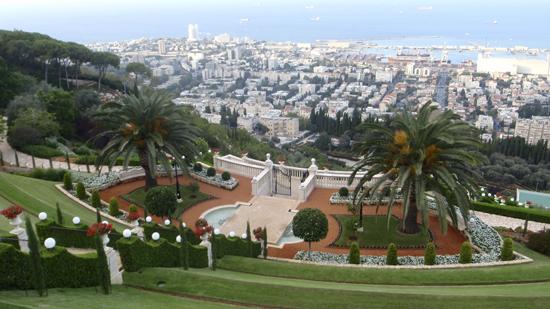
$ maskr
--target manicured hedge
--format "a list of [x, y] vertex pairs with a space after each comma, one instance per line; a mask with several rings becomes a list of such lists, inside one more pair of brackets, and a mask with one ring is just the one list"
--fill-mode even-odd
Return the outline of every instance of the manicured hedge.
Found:
[[[144, 242], [135, 236], [128, 239], [123, 238], [117, 241], [117, 246], [121, 259], [125, 271], [132, 272], [137, 271], [144, 267], [180, 267], [180, 260], [179, 256], [180, 244], [172, 243], [163, 238], [156, 241], [148, 241]], [[206, 247], [191, 245], [189, 247], [189, 266], [195, 268], [203, 268], [208, 267], [208, 260]]]
[[[97, 258], [95, 253], [75, 256], [69, 253], [65, 248], [58, 246], [51, 250], [42, 249], [41, 253], [42, 261], [45, 273], [45, 281], [48, 288], [73, 288], [95, 286], [98, 284], [97, 273]], [[29, 255], [18, 250], [14, 246], [6, 244], [0, 244], [0, 278], [0, 289], [32, 289], [30, 259]]]
[[[36, 227], [37, 235], [41, 243], [47, 238], [51, 237], [55, 239], [57, 244], [64, 247], [85, 248], [96, 248], [95, 239], [92, 237], [88, 237], [86, 233], [88, 226], [84, 224], [80, 224], [76, 225], [72, 224], [68, 225], [61, 225], [50, 219], [43, 221], [36, 222]], [[110, 242], [108, 244], [109, 247], [115, 247], [116, 241], [122, 237], [122, 235], [113, 229], [109, 235]]]
[[[172, 225], [168, 226], [164, 226], [153, 223], [145, 223], [140, 226], [144, 229], [144, 235], [146, 240], [151, 240], [151, 236], [154, 232], [158, 232], [161, 238], [163, 238], [171, 242], [175, 242], [176, 237], [180, 234], [176, 227]], [[185, 232], [188, 240], [191, 244], [196, 245], [200, 243], [200, 239], [196, 236], [190, 228], [185, 228]]]
[[550, 210], [548, 210], [537, 208], [528, 208], [512, 206], [495, 204], [484, 203], [480, 202], [472, 202], [472, 210], [503, 216], [515, 218], [537, 222], [546, 223], [550, 223]]
[[[227, 237], [223, 235], [216, 235], [215, 238], [218, 246], [216, 246], [217, 250], [216, 255], [219, 259], [226, 255], [241, 256], [246, 257], [250, 257], [249, 249], [247, 241], [242, 239], [238, 237]], [[261, 254], [261, 244], [258, 242], [252, 242], [252, 257], [256, 257]]]
[[19, 243], [17, 235], [6, 233], [0, 233], [0, 243], [3, 243], [10, 244], [17, 248], [18, 249], [20, 249]]

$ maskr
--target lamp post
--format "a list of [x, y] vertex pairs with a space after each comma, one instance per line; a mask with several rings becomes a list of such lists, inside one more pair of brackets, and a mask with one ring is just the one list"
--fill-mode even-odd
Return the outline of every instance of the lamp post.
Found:
[[[176, 196], [178, 203], [181, 202], [181, 194], [178, 177], [177, 168], [177, 163], [175, 159], [174, 161], [174, 165], [176, 181]], [[182, 160], [185, 160], [185, 156], [183, 155], [181, 156]]]

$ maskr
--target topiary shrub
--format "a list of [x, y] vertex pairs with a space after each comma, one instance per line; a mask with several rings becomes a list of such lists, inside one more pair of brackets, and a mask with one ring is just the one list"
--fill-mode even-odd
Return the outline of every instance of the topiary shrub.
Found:
[[511, 238], [507, 237], [506, 237], [503, 242], [503, 245], [501, 251], [501, 255], [500, 257], [502, 261], [509, 261], [514, 260], [513, 246], [513, 242]]
[[328, 220], [325, 214], [320, 210], [316, 208], [304, 208], [299, 211], [294, 217], [292, 223], [293, 231], [295, 236], [300, 238], [307, 242], [308, 242], [308, 255], [310, 255], [311, 249], [311, 242], [316, 242], [320, 240], [325, 238], [328, 232]]
[[222, 180], [227, 181], [231, 179], [231, 174], [229, 172], [225, 171], [224, 171], [221, 176], [222, 178]]
[[70, 172], [65, 172], [64, 177], [63, 175], [63, 180], [64, 186], [63, 184], [64, 189], [69, 191], [72, 190], [73, 190], [73, 186], [72, 177]]
[[120, 213], [119, 209], [119, 205], [118, 200], [114, 197], [110, 199], [109, 206], [109, 213], [110, 215], [115, 217], [119, 215]]
[[87, 194], [85, 190], [84, 184], [82, 182], [78, 182], [76, 186], [76, 194], [79, 199], [83, 200], [87, 198]]
[[397, 248], [395, 244], [394, 243], [390, 243], [388, 246], [387, 252], [386, 263], [388, 265], [398, 265], [398, 261]]
[[461, 246], [459, 259], [459, 263], [463, 264], [467, 264], [472, 262], [472, 246], [470, 242], [469, 241], [465, 241]]
[[171, 217], [173, 214], [177, 206], [177, 201], [176, 196], [172, 190], [167, 186], [159, 186], [151, 188], [147, 191], [144, 203], [149, 213], [161, 217]]
[[350, 248], [349, 254], [348, 257], [348, 262], [351, 264], [360, 264], [360, 251], [357, 242], [353, 242]]
[[210, 166], [207, 170], [207, 176], [209, 177], [213, 177], [216, 175], [216, 171], [215, 168], [211, 167]]
[[98, 191], [94, 191], [92, 192], [91, 201], [91, 205], [95, 208], [100, 208], [101, 206], [101, 199]]
[[426, 246], [424, 256], [424, 264], [427, 265], [435, 265], [436, 259], [436, 250], [435, 246], [433, 242], [429, 242]]
[[348, 188], [344, 187], [341, 187], [338, 192], [341, 197], [347, 197], [349, 195], [349, 191]]
[[130, 213], [134, 212], [137, 212], [138, 211], [138, 207], [134, 204], [130, 204], [129, 207], [129, 211]]
[[193, 171], [197, 172], [201, 172], [203, 169], [203, 168], [202, 164], [201, 164], [197, 162], [198, 163], [195, 163], [193, 167]]
[[541, 231], [530, 235], [527, 243], [527, 247], [535, 251], [539, 252], [548, 256], [550, 256], [550, 230], [545, 230], [547, 231]]

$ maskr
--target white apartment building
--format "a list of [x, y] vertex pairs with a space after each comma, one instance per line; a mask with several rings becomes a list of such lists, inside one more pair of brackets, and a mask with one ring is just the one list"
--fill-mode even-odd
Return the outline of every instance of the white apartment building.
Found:
[[295, 137], [299, 134], [299, 118], [281, 117], [275, 117], [263, 116], [259, 118], [259, 122], [268, 128], [270, 130], [266, 133], [270, 137], [276, 136]]
[[475, 123], [476, 128], [481, 129], [485, 129], [489, 131], [492, 131], [494, 126], [494, 121], [492, 117], [493, 116], [483, 115], [479, 115], [477, 120]]
[[530, 144], [536, 144], [540, 140], [550, 140], [550, 117], [534, 116], [533, 115], [532, 119], [517, 119], [515, 129], [514, 136], [519, 136], [524, 138]]

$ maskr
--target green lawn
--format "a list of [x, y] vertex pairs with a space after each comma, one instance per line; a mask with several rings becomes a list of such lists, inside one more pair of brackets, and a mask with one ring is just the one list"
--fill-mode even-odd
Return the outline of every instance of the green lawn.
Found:
[[83, 309], [124, 309], [128, 308], [137, 309], [156, 309], [161, 305], [173, 308], [182, 308], [186, 309], [201, 308], [207, 309], [222, 308], [238, 308], [238, 307], [220, 303], [216, 303], [185, 298], [141, 290], [124, 286], [113, 286], [113, 293], [109, 295], [104, 295], [96, 292], [96, 288], [62, 289], [48, 289], [48, 297], [37, 297], [33, 291], [29, 291], [27, 296], [24, 291], [0, 291], [0, 308], [11, 309], [31, 308], [72, 309], [76, 308]]
[[[178, 204], [178, 207], [174, 213], [173, 217], [179, 217], [184, 211], [192, 206], [208, 199], [213, 198], [209, 195], [201, 192], [193, 192], [189, 186], [180, 185], [180, 191], [182, 198], [182, 202]], [[122, 195], [122, 198], [129, 202], [137, 205], [144, 208], [144, 204], [146, 193], [144, 188], [139, 188], [125, 195]], [[170, 185], [169, 188], [176, 194], [176, 185]]]
[[[55, 188], [55, 182], [46, 181], [32, 178], [5, 173], [0, 173], [0, 197], [5, 200], [9, 201], [9, 204], [14, 203], [21, 205], [25, 209], [27, 214], [36, 217], [39, 212], [45, 211], [49, 218], [56, 218], [56, 204], [58, 202], [63, 213], [65, 222], [70, 223], [74, 216], [80, 217], [82, 222], [86, 224], [90, 224], [96, 221], [96, 217], [95, 213], [74, 202]], [[125, 227], [112, 221], [114, 227], [121, 232]], [[0, 220], [7, 221], [3, 216]]]
[[476, 268], [452, 269], [385, 269], [363, 268], [353, 268], [300, 264], [286, 262], [244, 258], [232, 256], [226, 256], [217, 263], [219, 268], [228, 270], [267, 276], [338, 282], [357, 283], [367, 283], [393, 285], [455, 285], [509, 283], [520, 282], [529, 282], [550, 281], [550, 258], [540, 254], [514, 243], [515, 250], [531, 258], [535, 261], [527, 264], [504, 266]]
[[[528, 304], [529, 308], [547, 308], [550, 301], [549, 293], [550, 283], [539, 283], [508, 285], [470, 286], [459, 287], [453, 286], [393, 286], [369, 284], [353, 284], [328, 281], [314, 281], [271, 277], [224, 270], [192, 269], [186, 272], [180, 268], [148, 268], [141, 272], [124, 273], [124, 280], [126, 284], [186, 295], [193, 295], [238, 302], [261, 306], [266, 305], [277, 307], [296, 308], [466, 308], [515, 308], [524, 307]], [[165, 282], [164, 286], [159, 287], [157, 282]]]
[[387, 220], [387, 216], [363, 216], [363, 232], [356, 232], [353, 223], [357, 221], [356, 217], [347, 215], [334, 215], [341, 228], [341, 232], [339, 237], [334, 243], [334, 245], [341, 246], [351, 246], [350, 236], [355, 236], [360, 247], [365, 248], [386, 248], [391, 242], [400, 248], [423, 247], [430, 239], [428, 231], [425, 227], [420, 226], [421, 230], [419, 233], [411, 235], [404, 234], [399, 231], [399, 220], [394, 217], [390, 217], [390, 224], [388, 230]]

